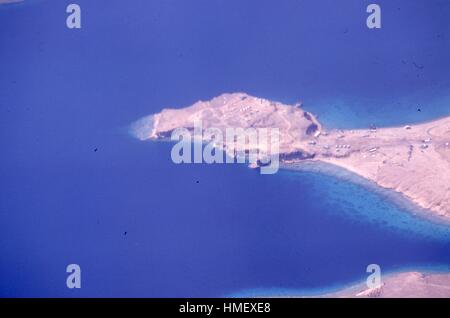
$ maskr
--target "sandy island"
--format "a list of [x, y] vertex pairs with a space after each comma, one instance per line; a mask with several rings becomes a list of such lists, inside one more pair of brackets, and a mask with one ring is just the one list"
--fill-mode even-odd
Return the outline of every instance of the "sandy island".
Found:
[[375, 288], [369, 288], [363, 283], [339, 291], [314, 297], [337, 298], [450, 298], [450, 274], [446, 273], [432, 273], [410, 272], [402, 272], [388, 275], [382, 279], [381, 287]]
[[273, 294], [267, 295], [262, 295], [257, 293], [250, 297], [262, 298], [271, 297], [275, 298], [279, 297], [300, 298], [450, 298], [450, 273], [446, 272], [430, 272], [406, 271], [387, 274], [382, 276], [380, 287], [369, 288], [365, 281], [359, 283], [355, 283], [337, 290], [319, 293], [313, 292], [304, 294], [304, 293], [291, 292], [289, 296]]
[[[200, 101], [188, 107], [180, 109], [164, 109], [159, 113], [139, 121], [133, 128], [136, 136], [141, 139], [167, 139], [175, 128], [192, 128], [195, 120], [202, 120], [203, 129], [214, 127], [223, 130], [227, 128], [278, 128], [280, 132], [279, 160], [285, 164], [317, 161], [329, 163], [346, 169], [371, 181], [382, 187], [399, 192], [432, 215], [446, 221], [450, 221], [450, 116], [426, 123], [398, 127], [345, 130], [326, 130], [314, 115], [303, 110], [300, 105], [287, 105], [241, 93], [221, 95], [209, 101]], [[226, 152], [228, 144], [224, 143], [223, 147]], [[247, 145], [252, 148], [259, 145]]]

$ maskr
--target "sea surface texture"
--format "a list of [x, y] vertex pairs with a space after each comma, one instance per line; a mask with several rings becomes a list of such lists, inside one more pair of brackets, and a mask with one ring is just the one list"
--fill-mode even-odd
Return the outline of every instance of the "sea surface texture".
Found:
[[[366, 265], [379, 264], [384, 273], [410, 268], [450, 269], [450, 228], [413, 215], [414, 210], [367, 186], [317, 171], [281, 171], [274, 175], [262, 175], [244, 165], [174, 164], [170, 158], [171, 143], [139, 141], [129, 134], [129, 123], [167, 107], [180, 108], [228, 92], [240, 92], [292, 104], [299, 101], [329, 128], [355, 128], [416, 123], [450, 115], [450, 0], [379, 0], [382, 10], [382, 29], [369, 30], [366, 25], [368, 1], [296, 0], [275, 1], [145, 0], [124, 1], [76, 0], [82, 11], [82, 29], [66, 28], [66, 1], [28, 0], [0, 7], [0, 296], [74, 297], [111, 296], [200, 297], [298, 293], [341, 286], [366, 278]], [[81, 289], [66, 288], [66, 266], [79, 263], [82, 271]]]

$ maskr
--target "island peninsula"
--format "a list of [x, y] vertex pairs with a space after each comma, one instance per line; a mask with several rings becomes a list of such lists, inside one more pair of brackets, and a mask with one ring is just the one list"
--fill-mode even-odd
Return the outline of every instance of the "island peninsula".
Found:
[[[419, 124], [383, 128], [369, 127], [365, 129], [344, 130], [326, 129], [313, 114], [302, 109], [301, 105], [289, 105], [251, 96], [243, 93], [222, 94], [209, 101], [200, 101], [188, 107], [180, 109], [164, 109], [159, 113], [140, 120], [133, 127], [134, 134], [142, 140], [151, 139], [168, 139], [173, 130], [179, 128], [190, 129], [195, 121], [202, 121], [204, 129], [211, 127], [222, 129], [231, 128], [278, 128], [280, 133], [279, 158], [281, 162], [286, 164], [307, 161], [318, 161], [332, 164], [344, 168], [365, 178], [384, 188], [391, 189], [402, 194], [432, 215], [450, 221], [450, 116], [433, 121]], [[229, 145], [223, 144], [225, 152]]]

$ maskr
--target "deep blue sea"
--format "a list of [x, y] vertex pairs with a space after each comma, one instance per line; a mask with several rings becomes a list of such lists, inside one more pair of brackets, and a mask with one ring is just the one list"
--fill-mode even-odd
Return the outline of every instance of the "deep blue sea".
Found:
[[[298, 293], [337, 287], [365, 279], [367, 264], [378, 263], [384, 273], [405, 269], [450, 269], [450, 228], [414, 217], [407, 209], [364, 187], [329, 175], [304, 171], [282, 171], [274, 175], [263, 175], [242, 165], [174, 165], [170, 158], [171, 143], [140, 142], [128, 134], [129, 123], [166, 107], [181, 107], [228, 92], [240, 91], [290, 104], [302, 100], [306, 109], [318, 115], [327, 127], [343, 128], [394, 125], [431, 120], [450, 113], [450, 0], [377, 0], [382, 8], [382, 29], [370, 31], [366, 26], [366, 6], [374, 1], [294, 0], [191, 0], [75, 1], [82, 9], [82, 29], [66, 29], [66, 1], [27, 0], [19, 4], [0, 5], [0, 296], [74, 297], [87, 296], [135, 296], [182, 297]], [[66, 288], [67, 264], [78, 263], [82, 270], [82, 289]]]

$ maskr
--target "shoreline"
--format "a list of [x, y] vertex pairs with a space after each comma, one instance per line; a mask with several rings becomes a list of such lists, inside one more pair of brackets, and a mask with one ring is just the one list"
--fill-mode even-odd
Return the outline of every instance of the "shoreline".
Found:
[[[370, 273], [364, 273], [361, 278], [354, 279], [346, 283], [336, 283], [326, 287], [320, 287], [300, 289], [290, 288], [259, 288], [243, 290], [226, 295], [223, 297], [236, 298], [347, 298], [354, 297], [358, 298], [369, 297], [379, 297], [376, 295], [372, 295], [366, 286], [366, 280]], [[445, 297], [450, 299], [450, 266], [443, 264], [430, 266], [405, 266], [391, 269], [386, 272], [382, 271], [381, 275], [382, 288], [385, 281], [389, 282], [400, 277], [400, 281], [405, 281], [404, 277], [410, 275], [431, 276], [446, 276], [448, 283], [442, 287], [448, 289], [448, 293]], [[414, 298], [414, 296], [402, 295], [401, 294], [394, 297], [410, 297]]]
[[302, 162], [288, 163], [282, 163], [279, 168], [291, 171], [303, 171], [323, 174], [348, 182], [361, 186], [369, 191], [389, 200], [393, 204], [400, 209], [423, 221], [432, 222], [433, 224], [449, 226], [450, 228], [450, 220], [442, 216], [434, 214], [428, 209], [417, 204], [403, 193], [391, 188], [387, 188], [380, 185], [375, 181], [363, 176], [356, 172], [337, 164], [320, 160], [313, 159], [309, 159]]
[[[371, 289], [367, 287], [365, 279], [358, 280], [337, 290], [314, 296], [299, 296], [305, 298], [315, 297], [322, 298], [415, 298], [419, 297], [428, 298], [450, 298], [450, 266], [441, 265], [440, 266], [418, 267], [406, 267], [395, 269], [388, 271], [381, 276], [381, 287]], [[430, 278], [436, 278], [442, 283], [444, 280], [444, 284], [438, 286], [429, 282]], [[383, 295], [385, 289], [391, 289], [387, 295]], [[420, 291], [423, 287], [426, 291]], [[444, 289], [444, 294], [441, 293]]]
[[[376, 103], [370, 98], [364, 98], [358, 95], [356, 99], [343, 95], [336, 95], [329, 98], [321, 98], [309, 103], [304, 106], [304, 110], [317, 114], [317, 118], [320, 119], [325, 129], [334, 130], [354, 130], [365, 129], [372, 123], [377, 124], [377, 128], [398, 128], [407, 125], [414, 125], [427, 124], [431, 122], [443, 119], [450, 116], [450, 107], [446, 112], [444, 104], [450, 104], [450, 94], [443, 94], [437, 96], [428, 89], [423, 89], [409, 94], [397, 97], [392, 96], [386, 100], [382, 101], [385, 106], [395, 107], [398, 102], [408, 104], [418, 103], [418, 105], [425, 104], [430, 108], [438, 107], [445, 110], [443, 111], [438, 111], [435, 115], [432, 111], [431, 115], [426, 114], [424, 119], [413, 116], [409, 119], [404, 119], [395, 123], [387, 123], [383, 122], [379, 123], [371, 121], [363, 120], [364, 124], [360, 124], [353, 126], [353, 121], [343, 121], [327, 115], [329, 111], [332, 114], [338, 112], [335, 110], [327, 111], [327, 105], [336, 103], [344, 105], [347, 103], [354, 104]], [[427, 94], [426, 102], [417, 102], [417, 99]], [[349, 117], [358, 117], [357, 113], [349, 113]], [[347, 110], [351, 111], [351, 107]]]

